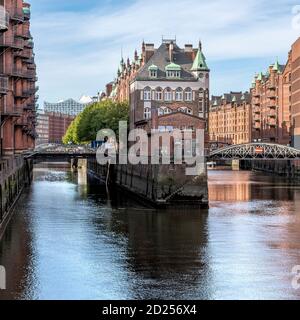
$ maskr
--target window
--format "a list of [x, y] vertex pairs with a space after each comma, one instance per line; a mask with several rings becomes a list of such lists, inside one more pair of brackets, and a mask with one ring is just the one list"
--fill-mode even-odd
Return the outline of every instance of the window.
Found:
[[191, 88], [187, 88], [185, 91], [185, 101], [192, 101], [192, 92]]
[[158, 114], [159, 116], [169, 114], [172, 112], [170, 108], [164, 107], [160, 107], [158, 110]]
[[151, 101], [151, 88], [148, 87], [144, 89], [144, 100], [147, 101]]
[[170, 88], [166, 88], [164, 94], [164, 100], [167, 101], [172, 101], [172, 90]]
[[176, 101], [182, 101], [183, 99], [183, 92], [182, 88], [178, 88], [176, 91], [175, 97]]
[[180, 112], [189, 114], [193, 114], [192, 110], [189, 108], [185, 107], [181, 107], [177, 110]]
[[149, 73], [150, 73], [150, 77], [153, 78], [157, 78], [157, 70], [150, 70]]
[[167, 77], [170, 78], [180, 78], [181, 76], [181, 72], [179, 71], [167, 71]]
[[163, 92], [161, 88], [157, 88], [155, 94], [155, 100], [160, 101], [161, 101], [163, 96]]
[[150, 119], [151, 117], [151, 109], [149, 108], [145, 108], [144, 111], [144, 119]]

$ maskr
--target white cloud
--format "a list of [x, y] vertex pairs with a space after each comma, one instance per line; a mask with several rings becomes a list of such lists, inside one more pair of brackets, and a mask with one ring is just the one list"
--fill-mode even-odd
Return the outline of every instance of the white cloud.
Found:
[[[204, 44], [205, 52], [208, 60], [212, 65], [215, 61], [245, 58], [286, 56], [291, 44], [298, 37], [297, 30], [291, 29], [292, 17], [291, 11], [294, 1], [269, 1], [247, 0], [238, 2], [233, 0], [214, 0], [210, 1], [196, 0], [178, 0], [166, 1], [154, 0], [146, 2], [142, 0], [137, 0], [130, 5], [110, 12], [100, 5], [92, 10], [83, 12], [65, 12], [33, 14], [32, 24], [36, 45], [37, 59], [42, 99], [55, 100], [65, 97], [78, 97], [84, 93], [93, 94], [102, 89], [104, 85], [112, 79], [116, 72], [122, 46], [125, 57], [132, 56], [135, 48], [139, 48], [142, 40], [154, 42], [159, 46], [161, 35], [170, 36], [176, 34], [179, 43], [190, 42], [196, 44], [200, 37]], [[216, 79], [216, 83], [224, 83], [220, 80]], [[242, 80], [237, 78], [237, 85]]]

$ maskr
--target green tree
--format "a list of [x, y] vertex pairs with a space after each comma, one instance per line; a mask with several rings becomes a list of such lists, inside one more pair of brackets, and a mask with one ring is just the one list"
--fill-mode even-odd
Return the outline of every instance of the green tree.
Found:
[[98, 131], [102, 129], [110, 129], [116, 132], [118, 136], [118, 131], [119, 121], [129, 121], [129, 108], [128, 103], [118, 103], [108, 100], [93, 104], [85, 108], [83, 112], [79, 114], [71, 124], [68, 129], [65, 136], [64, 135], [63, 142], [66, 144], [70, 142], [78, 144], [81, 143], [87, 143], [95, 139]]

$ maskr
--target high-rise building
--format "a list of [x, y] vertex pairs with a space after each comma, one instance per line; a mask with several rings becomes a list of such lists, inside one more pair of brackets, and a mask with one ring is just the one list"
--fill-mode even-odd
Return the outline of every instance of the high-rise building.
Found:
[[291, 104], [290, 75], [291, 69], [290, 57], [286, 65], [281, 65], [277, 62], [269, 67], [266, 73], [260, 72], [255, 78], [252, 84], [251, 95], [252, 93], [252, 139], [267, 142], [283, 144], [287, 145], [291, 143], [291, 116], [290, 112]]
[[0, 103], [1, 125], [1, 155], [8, 155], [16, 153], [20, 153], [26, 150], [34, 148], [36, 134], [35, 130], [36, 94], [37, 89], [36, 84], [37, 79], [36, 74], [36, 68], [33, 51], [33, 40], [30, 31], [30, 5], [22, 0], [0, 0]]
[[252, 116], [251, 111], [251, 97], [249, 92], [230, 92], [229, 94], [225, 94], [222, 96], [212, 96], [209, 114], [209, 134], [211, 143], [216, 143], [220, 146], [230, 144], [242, 144], [251, 142], [251, 120]]
[[291, 111], [292, 115], [293, 135], [293, 143], [294, 147], [300, 149], [300, 38], [292, 45], [291, 56], [291, 77], [290, 75], [291, 81]]
[[130, 105], [130, 122], [131, 128], [143, 128], [147, 130], [154, 129], [171, 131], [174, 129], [188, 130], [205, 128], [208, 118], [209, 96], [209, 79], [210, 71], [207, 65], [205, 57], [203, 53], [201, 42], [196, 49], [188, 43], [183, 49], [178, 46], [175, 39], [171, 40], [164, 39], [158, 49], [152, 44], [142, 44], [142, 54], [139, 56], [135, 51], [133, 63], [128, 60], [126, 64], [122, 59], [118, 72], [118, 76], [112, 89], [111, 94], [112, 98], [119, 101], [129, 101]]

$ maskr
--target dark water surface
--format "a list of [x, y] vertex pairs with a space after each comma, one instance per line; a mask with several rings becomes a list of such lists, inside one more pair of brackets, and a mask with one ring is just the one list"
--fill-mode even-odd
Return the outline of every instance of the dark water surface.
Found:
[[210, 171], [210, 209], [206, 211], [179, 211], [159, 212], [146, 209], [126, 197], [116, 194], [108, 201], [105, 189], [94, 186], [91, 181], [87, 184], [84, 172], [74, 174], [62, 167], [52, 168], [36, 168], [34, 184], [23, 195], [0, 246], [0, 265], [5, 266], [7, 273], [7, 291], [0, 291], [0, 299], [278, 299], [300, 299], [300, 292], [292, 288], [292, 268], [300, 263], [300, 186], [290, 184], [281, 179], [258, 173], [246, 172]]

